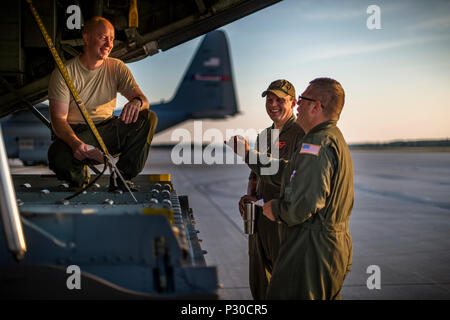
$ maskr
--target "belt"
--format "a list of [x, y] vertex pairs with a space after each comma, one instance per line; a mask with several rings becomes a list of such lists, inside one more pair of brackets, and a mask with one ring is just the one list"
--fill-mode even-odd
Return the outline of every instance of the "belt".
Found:
[[302, 224], [302, 228], [304, 228], [321, 231], [339, 233], [348, 231], [348, 222], [345, 221], [332, 224], [328, 224], [325, 222], [321, 222], [320, 219], [313, 219], [316, 220], [312, 222], [313, 218], [311, 218], [307, 220]]

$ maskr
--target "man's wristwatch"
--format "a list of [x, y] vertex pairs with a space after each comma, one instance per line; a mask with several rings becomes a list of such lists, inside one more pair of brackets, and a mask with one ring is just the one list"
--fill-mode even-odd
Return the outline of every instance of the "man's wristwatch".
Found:
[[139, 100], [141, 104], [140, 104], [139, 108], [141, 108], [143, 104], [143, 99], [142, 101], [141, 97], [137, 96], [135, 97], [133, 97], [132, 100]]

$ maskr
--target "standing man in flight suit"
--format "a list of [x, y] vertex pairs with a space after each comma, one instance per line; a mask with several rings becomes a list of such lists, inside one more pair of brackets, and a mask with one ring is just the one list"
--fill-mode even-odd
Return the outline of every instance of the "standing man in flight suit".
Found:
[[[268, 148], [266, 152], [271, 153], [272, 129], [279, 129], [278, 143], [274, 146], [279, 149], [279, 157], [283, 159], [289, 159], [296, 148], [299, 140], [303, 137], [304, 133], [302, 129], [296, 124], [292, 109], [296, 106], [295, 90], [294, 86], [287, 80], [276, 80], [270, 84], [266, 91], [262, 92], [262, 97], [266, 97], [266, 111], [273, 122], [272, 126], [265, 129], [257, 138], [256, 145], [259, 151], [260, 139], [266, 139]], [[273, 265], [279, 250], [279, 244], [278, 227], [277, 223], [271, 221], [264, 216], [259, 215], [255, 233], [249, 236], [248, 242], [249, 254], [249, 282], [253, 298], [257, 300], [264, 299], [269, 281], [268, 277], [272, 273]], [[254, 174], [253, 170], [250, 174], [247, 189], [247, 194], [240, 199], [239, 209], [242, 216], [245, 201], [254, 201], [262, 199], [266, 202], [279, 196], [281, 181], [279, 181], [275, 184], [265, 184], [258, 174]]]
[[[267, 299], [340, 299], [344, 280], [351, 268], [352, 260], [352, 242], [349, 230], [349, 221], [354, 200], [353, 167], [349, 150], [341, 132], [336, 125], [343, 107], [345, 98], [344, 90], [338, 81], [328, 78], [319, 78], [312, 81], [298, 101], [298, 116], [297, 121], [306, 133], [295, 153], [289, 161], [277, 160], [282, 170], [282, 183], [280, 197], [264, 204], [263, 213], [269, 220], [281, 222], [281, 247], [276, 261], [267, 293]], [[246, 153], [246, 161], [258, 155], [256, 150], [250, 150], [244, 138], [232, 137], [238, 151], [243, 146]], [[261, 164], [249, 164], [250, 168], [256, 172], [260, 170]]]

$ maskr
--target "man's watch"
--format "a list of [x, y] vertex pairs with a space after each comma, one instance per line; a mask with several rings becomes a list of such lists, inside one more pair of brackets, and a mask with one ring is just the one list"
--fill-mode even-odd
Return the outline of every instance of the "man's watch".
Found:
[[139, 100], [141, 103], [139, 107], [140, 108], [141, 108], [143, 104], [143, 99], [142, 101], [141, 97], [137, 96], [135, 97], [134, 97], [130, 100]]

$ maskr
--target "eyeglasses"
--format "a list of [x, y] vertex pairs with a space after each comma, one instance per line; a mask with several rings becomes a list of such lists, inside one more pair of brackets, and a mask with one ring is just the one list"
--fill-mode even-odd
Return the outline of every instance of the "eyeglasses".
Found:
[[299, 104], [302, 101], [300, 100], [305, 100], [314, 102], [319, 101], [323, 109], [324, 108], [325, 110], [325, 106], [320, 102], [322, 101], [318, 100], [302, 96], [299, 96], [298, 99], [297, 103]]

